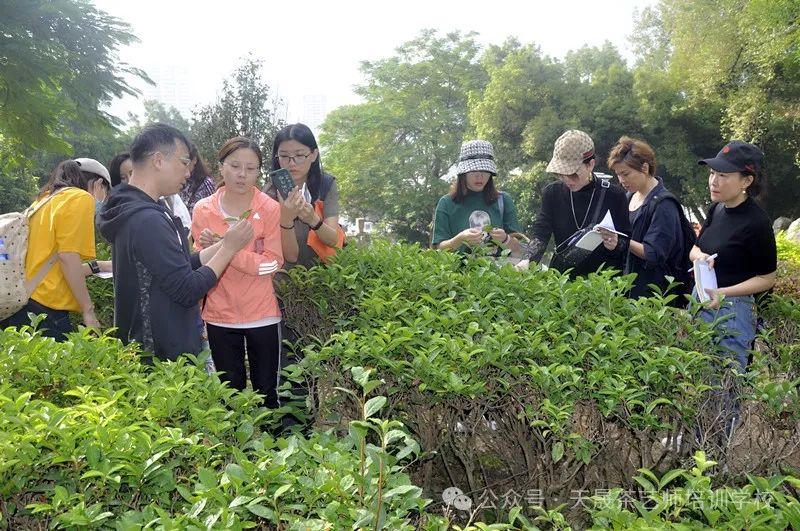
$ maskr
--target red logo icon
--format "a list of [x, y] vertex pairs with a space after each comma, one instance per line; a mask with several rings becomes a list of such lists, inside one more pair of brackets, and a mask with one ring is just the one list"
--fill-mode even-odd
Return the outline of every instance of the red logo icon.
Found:
[[730, 152], [730, 147], [726, 146], [722, 149], [722, 151], [725, 155], [726, 154]]

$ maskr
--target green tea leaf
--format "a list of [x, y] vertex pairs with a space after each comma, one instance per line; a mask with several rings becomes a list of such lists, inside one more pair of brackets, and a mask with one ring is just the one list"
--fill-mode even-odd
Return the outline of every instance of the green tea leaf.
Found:
[[370, 418], [376, 413], [386, 404], [387, 400], [386, 396], [377, 396], [370, 399], [365, 403], [364, 410], [364, 418]]

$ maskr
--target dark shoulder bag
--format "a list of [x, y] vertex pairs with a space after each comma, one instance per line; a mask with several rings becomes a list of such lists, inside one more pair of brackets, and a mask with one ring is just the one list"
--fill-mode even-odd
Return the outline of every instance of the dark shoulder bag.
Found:
[[575, 267], [592, 254], [595, 250], [587, 250], [576, 246], [576, 244], [584, 235], [593, 230], [594, 225], [598, 223], [601, 219], [603, 206], [606, 193], [611, 184], [609, 180], [605, 179], [599, 178], [600, 193], [598, 197], [598, 201], [594, 203], [588, 226], [579, 229], [568, 238], [557, 245], [556, 245], [550, 266], [560, 271]]

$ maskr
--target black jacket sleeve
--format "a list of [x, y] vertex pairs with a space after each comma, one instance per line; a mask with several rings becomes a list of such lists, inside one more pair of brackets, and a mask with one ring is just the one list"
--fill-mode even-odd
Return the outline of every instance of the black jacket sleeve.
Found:
[[604, 208], [606, 208], [610, 211], [614, 225], [617, 231], [622, 233], [628, 235], [628, 238], [619, 237], [617, 246], [613, 250], [609, 251], [603, 248], [606, 254], [611, 255], [620, 255], [625, 256], [629, 248], [629, 239], [632, 232], [628, 209], [628, 202], [624, 191], [616, 185], [612, 184], [607, 195], [606, 195]]
[[[197, 304], [217, 282], [216, 273], [205, 265], [193, 270], [192, 260], [179, 235], [175, 226], [162, 214], [154, 211], [154, 213], [148, 213], [148, 219], [143, 221], [148, 230], [139, 230], [134, 232], [134, 247], [136, 258], [153, 275], [153, 280], [170, 299], [184, 307], [190, 308]], [[199, 264], [199, 255], [196, 259]]]
[[550, 239], [554, 231], [553, 226], [553, 222], [555, 214], [556, 202], [555, 188], [550, 184], [543, 190], [541, 207], [533, 224], [531, 234], [531, 240], [525, 252], [525, 256], [530, 259], [539, 262], [543, 256]]

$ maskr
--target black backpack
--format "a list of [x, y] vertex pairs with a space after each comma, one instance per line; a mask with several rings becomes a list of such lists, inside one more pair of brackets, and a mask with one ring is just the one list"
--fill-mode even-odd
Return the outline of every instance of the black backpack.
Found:
[[[665, 190], [652, 198], [648, 204], [647, 219], [646, 227], [649, 227], [657, 207], [659, 203], [665, 200], [669, 200], [673, 202], [678, 209], [681, 225], [683, 248], [683, 253], [677, 263], [668, 264], [669, 269], [668, 274], [681, 284], [674, 292], [679, 295], [691, 295], [694, 285], [694, 280], [690, 272], [693, 267], [693, 264], [689, 257], [690, 252], [697, 241], [697, 237], [692, 224], [688, 219], [685, 214], [682, 206], [676, 197], [670, 192]], [[684, 300], [679, 296], [680, 301]]]

